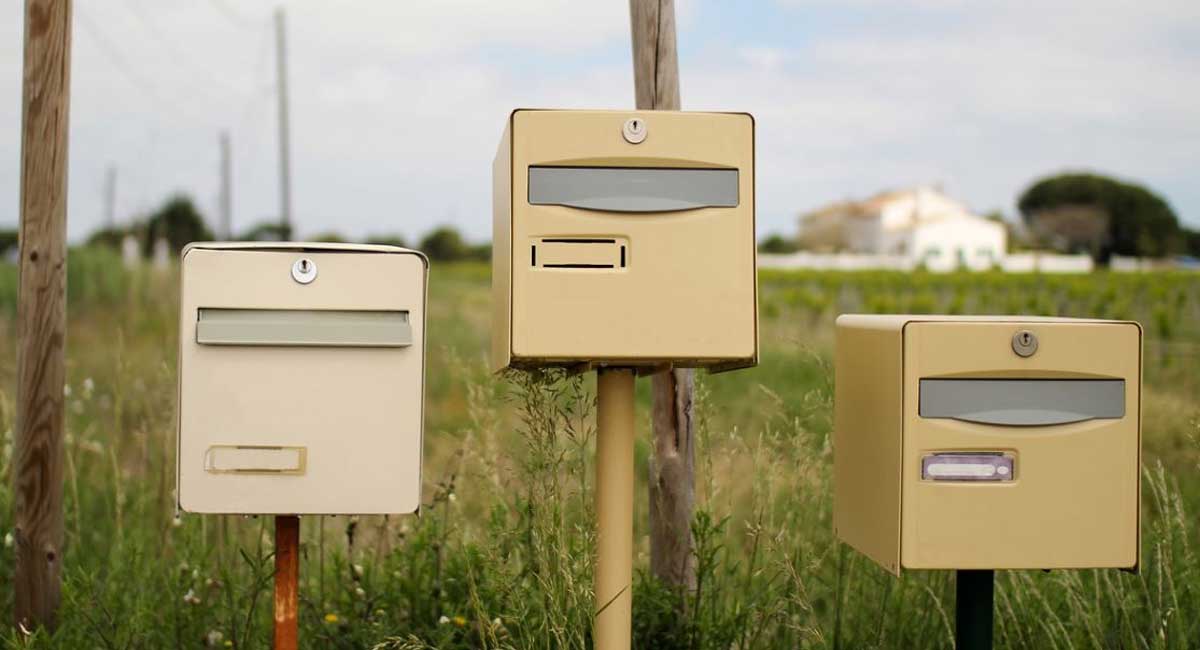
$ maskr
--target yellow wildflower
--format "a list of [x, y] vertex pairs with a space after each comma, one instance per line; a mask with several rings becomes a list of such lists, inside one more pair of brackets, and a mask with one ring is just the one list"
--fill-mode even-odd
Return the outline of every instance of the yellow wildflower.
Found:
[[339, 617], [334, 613], [327, 613], [324, 618], [325, 622], [330, 623], [338, 623]]
[[464, 627], [467, 621], [464, 617], [460, 616], [454, 616], [452, 620], [455, 625], [460, 627]]

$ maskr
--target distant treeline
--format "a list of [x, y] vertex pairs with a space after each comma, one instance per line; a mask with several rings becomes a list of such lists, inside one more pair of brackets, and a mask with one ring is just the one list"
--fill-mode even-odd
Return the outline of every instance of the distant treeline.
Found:
[[[121, 251], [129, 237], [136, 243], [139, 254], [147, 258], [152, 256], [157, 242], [163, 239], [171, 253], [176, 254], [190, 241], [214, 241], [216, 237], [191, 199], [184, 195], [177, 195], [170, 198], [159, 208], [148, 216], [121, 227], [103, 228], [92, 233], [86, 240], [86, 246], [106, 247]], [[400, 234], [379, 234], [356, 240], [331, 231], [304, 238], [305, 241], [370, 243], [414, 248], [423, 252], [434, 261], [490, 260], [491, 243], [475, 244], [468, 242], [455, 227], [444, 225], [436, 228], [411, 244]], [[263, 221], [232, 238], [236, 241], [287, 241], [292, 239], [292, 233], [277, 221]], [[9, 257], [18, 245], [18, 232], [14, 230], [0, 230], [0, 257]]]

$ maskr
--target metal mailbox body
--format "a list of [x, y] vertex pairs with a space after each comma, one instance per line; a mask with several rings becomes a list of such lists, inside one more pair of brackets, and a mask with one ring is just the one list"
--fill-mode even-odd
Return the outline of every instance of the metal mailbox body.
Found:
[[[510, 116], [494, 163], [493, 294], [493, 368], [592, 363], [627, 366], [674, 365], [725, 369], [755, 365], [757, 357], [757, 300], [754, 216], [754, 122], [748, 114], [656, 111], [592, 111], [516, 110]], [[622, 129], [638, 120], [645, 138], [635, 145]]]
[[[837, 320], [834, 443], [834, 525], [837, 536], [893, 573], [906, 569], [1014, 569], [1135, 568], [1139, 558], [1141, 328], [1137, 323], [1049, 318], [844, 315]], [[1018, 335], [1037, 347], [1029, 357], [1016, 354]]]
[[206, 513], [267, 514], [386, 514], [415, 512], [419, 507], [422, 447], [425, 307], [428, 265], [422, 253], [389, 246], [291, 243], [190, 244], [182, 253], [177, 470], [178, 504], [183, 511]]

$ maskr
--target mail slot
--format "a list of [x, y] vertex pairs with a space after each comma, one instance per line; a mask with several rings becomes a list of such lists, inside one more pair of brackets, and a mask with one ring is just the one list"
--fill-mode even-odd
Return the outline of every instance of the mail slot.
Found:
[[413, 512], [419, 507], [422, 449], [425, 302], [427, 262], [420, 253], [396, 247], [295, 243], [190, 244], [182, 254], [177, 463], [178, 506], [188, 512], [247, 514], [387, 514]]
[[835, 361], [834, 526], [838, 537], [895, 574], [904, 569], [1022, 569], [1135, 568], [1139, 559], [1141, 329], [1137, 323], [1056, 318], [844, 315], [837, 320]]
[[[493, 364], [494, 368], [590, 364], [633, 366], [677, 365], [721, 370], [755, 365], [758, 356], [754, 176], [754, 122], [748, 114], [654, 111], [597, 111], [517, 110], [509, 118], [494, 164], [493, 283]], [[629, 137], [629, 124], [637, 123], [640, 137]]]

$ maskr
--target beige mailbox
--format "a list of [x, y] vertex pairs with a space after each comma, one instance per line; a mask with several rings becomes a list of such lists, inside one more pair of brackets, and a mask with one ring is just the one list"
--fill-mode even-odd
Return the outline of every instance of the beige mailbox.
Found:
[[414, 512], [419, 507], [423, 421], [424, 339], [427, 261], [419, 252], [386, 246], [281, 243], [190, 244], [182, 254], [177, 475], [178, 505], [188, 512], [262, 514], [381, 514]]
[[748, 114], [628, 111], [517, 110], [510, 115], [494, 164], [493, 293], [493, 364], [495, 368], [593, 363], [622, 366], [677, 365], [728, 369], [757, 363], [757, 320], [754, 213], [754, 122]]
[[834, 524], [837, 536], [895, 574], [903, 569], [1044, 569], [1137, 567], [1139, 554], [1141, 328], [1136, 323], [1052, 318], [846, 315], [837, 320], [834, 445]]

